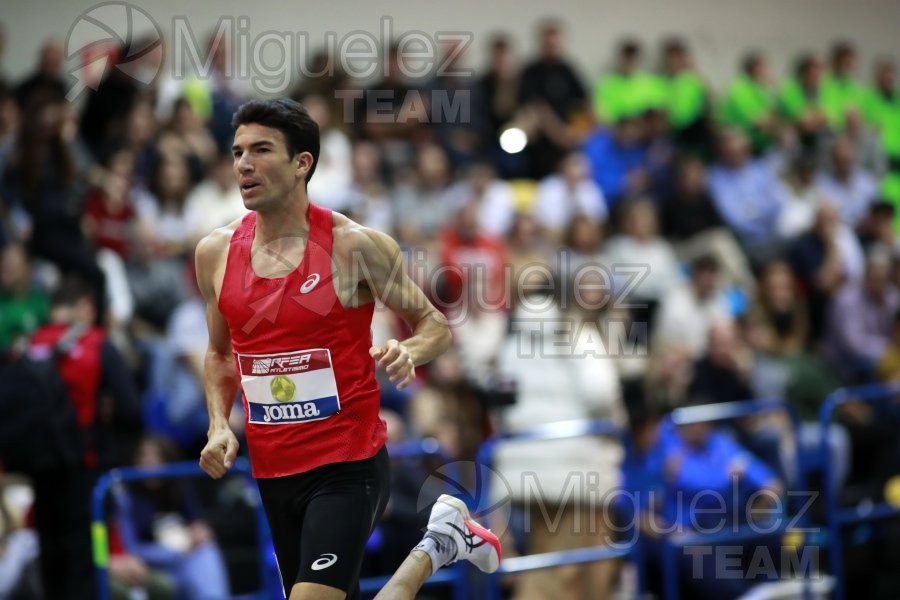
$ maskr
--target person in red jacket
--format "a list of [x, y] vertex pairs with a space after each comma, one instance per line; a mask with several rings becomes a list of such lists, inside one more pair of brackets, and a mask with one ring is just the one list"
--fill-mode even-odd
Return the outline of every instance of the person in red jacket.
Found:
[[[210, 421], [208, 440], [199, 463], [213, 478], [222, 477], [235, 461], [239, 443], [227, 422], [238, 386], [242, 390], [245, 430], [252, 465], [271, 530], [285, 595], [291, 600], [356, 598], [364, 547], [387, 502], [389, 481], [385, 423], [378, 416], [380, 392], [375, 376], [376, 366], [386, 369], [392, 383], [403, 389], [415, 380], [415, 368], [435, 358], [449, 346], [450, 334], [446, 320], [407, 275], [397, 243], [389, 236], [361, 226], [340, 215], [310, 202], [306, 186], [315, 169], [319, 151], [319, 128], [300, 104], [286, 99], [249, 101], [234, 114], [234, 170], [248, 215], [210, 234], [197, 245], [196, 258], [198, 285], [206, 301], [210, 343], [205, 362], [205, 383]], [[500, 548], [497, 538], [472, 521], [462, 501], [448, 496], [436, 503], [425, 539], [411, 553], [379, 597], [408, 599], [437, 568], [459, 559], [468, 559], [487, 572], [498, 569]], [[403, 318], [413, 331], [409, 338], [372, 346], [371, 321], [376, 298]]]
[[43, 583], [47, 598], [94, 600], [96, 593], [90, 550], [90, 497], [97, 474], [120, 463], [117, 445], [129, 436], [137, 437], [141, 427], [139, 399], [124, 358], [107, 339], [103, 328], [96, 325], [98, 310], [94, 288], [75, 277], [63, 280], [52, 301], [50, 322], [37, 330], [30, 339], [29, 354], [34, 359], [54, 357], [57, 369], [84, 435], [85, 454], [80, 464], [74, 467], [43, 472], [32, 476], [35, 498], [35, 523], [41, 546], [40, 560]]
[[[507, 296], [506, 268], [510, 263], [503, 240], [479, 229], [477, 218], [478, 205], [470, 201], [460, 209], [453, 224], [442, 229], [438, 237], [441, 263], [446, 287], [445, 294], [447, 303], [451, 305], [466, 301], [479, 303], [479, 308], [485, 309], [504, 310], [508, 305]], [[473, 285], [478, 290], [471, 290]]]

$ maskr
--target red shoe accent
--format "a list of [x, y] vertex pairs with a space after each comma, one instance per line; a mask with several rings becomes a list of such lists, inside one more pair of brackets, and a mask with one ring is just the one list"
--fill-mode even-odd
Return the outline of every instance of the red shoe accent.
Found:
[[464, 522], [468, 529], [494, 547], [498, 555], [498, 565], [502, 560], [502, 551], [500, 542], [497, 536], [487, 529], [468, 519], [465, 519]]

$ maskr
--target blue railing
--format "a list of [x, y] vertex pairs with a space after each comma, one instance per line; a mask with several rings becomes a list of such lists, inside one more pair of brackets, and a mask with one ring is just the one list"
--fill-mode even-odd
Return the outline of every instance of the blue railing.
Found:
[[[93, 490], [92, 509], [92, 534], [93, 556], [97, 579], [99, 600], [108, 600], [110, 596], [108, 577], [109, 548], [108, 529], [104, 511], [106, 497], [112, 487], [123, 483], [145, 479], [164, 479], [207, 476], [196, 461], [170, 464], [155, 468], [137, 467], [116, 468], [101, 476]], [[267, 570], [268, 561], [260, 560], [260, 578], [263, 588], [251, 597], [269, 600], [275, 597], [276, 584]], [[256, 518], [257, 542], [261, 554], [271, 547], [268, 529], [261, 506], [257, 502], [255, 514]], [[232, 471], [252, 482], [250, 463], [244, 458], [237, 458]]]
[[[104, 509], [107, 496], [112, 488], [119, 484], [146, 479], [164, 479], [207, 476], [197, 462], [179, 462], [155, 468], [133, 467], [114, 469], [101, 476], [93, 490], [92, 509], [92, 535], [93, 555], [100, 600], [108, 600], [110, 596], [108, 576], [109, 548], [108, 527]], [[251, 497], [256, 499], [255, 512], [258, 548], [260, 553], [260, 579], [263, 588], [249, 597], [268, 600], [281, 597], [280, 584], [269, 570], [270, 563], [268, 554], [272, 552], [270, 535], [267, 522], [254, 486]], [[445, 463], [449, 461], [434, 438], [419, 440], [388, 444], [388, 450], [392, 459], [433, 456]], [[466, 599], [466, 574], [461, 563], [438, 571], [426, 582], [424, 588], [448, 584], [452, 585], [455, 600]], [[360, 584], [361, 593], [370, 595], [376, 593], [387, 583], [389, 576], [361, 579]], [[250, 464], [246, 458], [241, 457], [236, 460], [232, 472], [247, 479], [249, 484], [253, 482]]]
[[[630, 558], [637, 565], [639, 573], [638, 580], [643, 592], [643, 563], [638, 542], [613, 546], [600, 546], [522, 556], [504, 559], [498, 571], [487, 577], [486, 598], [500, 598], [500, 579], [502, 575], [525, 572], [568, 565], [595, 562], [620, 558]], [[551, 423], [520, 432], [495, 435], [484, 442], [478, 450], [478, 462], [490, 469], [493, 465], [496, 451], [501, 444], [512, 441], [547, 441], [599, 435], [615, 437], [621, 439], [625, 435], [621, 427], [609, 421], [575, 420]], [[490, 495], [490, 482], [487, 482], [483, 494]]]
[[900, 384], [876, 384], [851, 388], [843, 388], [835, 391], [826, 398], [820, 410], [820, 421], [822, 432], [820, 443], [820, 461], [823, 466], [824, 482], [825, 509], [830, 542], [829, 546], [831, 571], [836, 580], [836, 585], [833, 596], [834, 600], [843, 600], [845, 596], [842, 531], [845, 526], [872, 520], [890, 518], [900, 515], [900, 508], [884, 502], [866, 504], [864, 511], [859, 507], [841, 509], [838, 504], [839, 490], [835, 480], [836, 476], [829, 452], [827, 433], [834, 413], [837, 408], [851, 401], [858, 401], [870, 403], [883, 403], [892, 399], [900, 398]]
[[[879, 404], [900, 396], [900, 385], [872, 385], [838, 390], [825, 399], [820, 412], [821, 436], [818, 463], [823, 468], [825, 505], [827, 527], [824, 533], [830, 550], [830, 569], [837, 582], [833, 598], [841, 600], [845, 597], [843, 558], [842, 529], [851, 524], [900, 516], [900, 509], [886, 502], [868, 503], [863, 511], [860, 507], [841, 508], [838, 504], [838, 489], [828, 443], [828, 433], [835, 409], [853, 400]], [[109, 545], [104, 509], [105, 499], [111, 487], [117, 484], [148, 478], [174, 478], [206, 475], [196, 462], [173, 464], [158, 468], [126, 468], [113, 470], [102, 476], [95, 487], [92, 506], [93, 552], [101, 600], [109, 599], [108, 574]], [[640, 544], [636, 541], [628, 545], [604, 546], [506, 558], [497, 573], [487, 577], [485, 593], [488, 598], [499, 598], [501, 575], [626, 557], [635, 563], [639, 572], [638, 583], [641, 593], [645, 591], [644, 564]], [[694, 533], [663, 538], [662, 561], [665, 600], [677, 600], [679, 596], [679, 578], [678, 555], [686, 546], [749, 541], [803, 530], [809, 521], [805, 518], [796, 523], [801, 529], [790, 529], [783, 525], [763, 532], [746, 527], [714, 534]], [[568, 421], [544, 425], [524, 432], [493, 436], [484, 442], [478, 451], [478, 462], [492, 468], [497, 447], [505, 441], [538, 441], [602, 435], [625, 439], [622, 429], [609, 421]], [[666, 417], [672, 425], [732, 420], [773, 411], [781, 411], [789, 416], [796, 441], [798, 418], [790, 406], [779, 400], [755, 400], [679, 408]], [[451, 585], [455, 600], [471, 597], [474, 570], [466, 565], [457, 564], [437, 572], [426, 582], [426, 586]], [[427, 439], [388, 445], [392, 458], [436, 457], [443, 465], [449, 462], [434, 439]], [[271, 599], [276, 596], [279, 584], [269, 571], [269, 560], [260, 560], [260, 576], [264, 586], [254, 597]], [[256, 514], [258, 542], [261, 553], [271, 552], [271, 543], [263, 511], [257, 506]], [[362, 594], [375, 594], [388, 581], [389, 576], [362, 579], [360, 583]], [[252, 481], [249, 462], [240, 457], [236, 462], [234, 472]], [[803, 488], [806, 479], [798, 448], [795, 452], [800, 479], [795, 487]], [[490, 493], [488, 480], [484, 493]], [[808, 578], [805, 593], [809, 594]], [[801, 543], [809, 543], [808, 536]]]

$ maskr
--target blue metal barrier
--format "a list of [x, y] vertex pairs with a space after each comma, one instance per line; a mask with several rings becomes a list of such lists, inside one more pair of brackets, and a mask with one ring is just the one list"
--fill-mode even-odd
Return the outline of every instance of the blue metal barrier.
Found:
[[[600, 546], [522, 556], [504, 559], [497, 572], [487, 577], [487, 598], [500, 598], [500, 577], [505, 574], [519, 573], [573, 564], [579, 564], [621, 558], [629, 558], [638, 566], [640, 591], [644, 592], [643, 564], [639, 544], [633, 543], [627, 545], [617, 546]], [[477, 455], [478, 462], [487, 467], [492, 469], [495, 454], [499, 445], [509, 441], [546, 441], [588, 436], [604, 435], [622, 439], [624, 433], [621, 427], [609, 421], [573, 420], [546, 424], [523, 432], [499, 434], [491, 437], [482, 444]], [[484, 493], [490, 495], [490, 482], [486, 482]]]
[[[118, 484], [143, 479], [158, 478], [203, 477], [207, 476], [197, 462], [180, 462], [156, 468], [130, 467], [111, 470], [100, 477], [93, 491], [92, 510], [92, 536], [93, 554], [100, 600], [108, 600], [110, 596], [108, 577], [109, 543], [108, 528], [104, 512], [105, 500], [111, 488]], [[268, 570], [269, 563], [267, 554], [271, 552], [271, 540], [267, 522], [261, 504], [257, 502], [255, 513], [258, 545], [260, 552], [260, 579], [264, 587], [251, 597], [270, 600], [281, 596], [280, 583], [273, 578]], [[388, 444], [388, 452], [392, 459], [425, 457], [433, 456], [447, 464], [448, 459], [435, 439], [427, 439]], [[465, 567], [458, 563], [434, 573], [423, 587], [431, 587], [447, 584], [453, 585], [454, 600], [463, 600], [467, 597]], [[375, 594], [389, 581], [389, 576], [360, 579], [360, 589], [363, 594]], [[232, 472], [244, 477], [252, 483], [253, 479], [249, 460], [240, 456], [235, 462]], [[257, 489], [254, 483], [253, 490]]]
[[[799, 419], [796, 412], [791, 406], [780, 400], [760, 399], [685, 407], [674, 410], [667, 418], [673, 425], [727, 421], [769, 412], [782, 412], [788, 415], [795, 442], [796, 469], [798, 476], [798, 487], [805, 488], [806, 478], [800, 460], [798, 423]], [[781, 523], [770, 531], [762, 533], [751, 527], [740, 527], [733, 531], [710, 533], [693, 533], [677, 536], [666, 535], [662, 540], [662, 569], [664, 588], [664, 599], [669, 600], [678, 600], [680, 592], [678, 561], [679, 554], [686, 547], [704, 544], [718, 544], [747, 541], [766, 538], [776, 535], [782, 535], [796, 531], [787, 526], [794, 524], [804, 527], [808, 520], [804, 516], [795, 523]], [[809, 597], [810, 589], [808, 577], [804, 577], [804, 597]]]
[[[201, 476], [207, 476], [197, 462], [182, 462], [162, 466], [157, 468], [129, 467], [111, 470], [100, 477], [93, 490], [92, 509], [92, 534], [93, 556], [97, 579], [99, 600], [108, 600], [110, 596], [108, 577], [109, 545], [107, 522], [104, 513], [104, 503], [110, 489], [117, 484], [151, 478], [160, 479]], [[271, 547], [265, 515], [257, 503], [256, 518], [258, 546], [261, 554]], [[275, 597], [275, 584], [266, 569], [268, 561], [260, 559], [260, 576], [263, 588], [253, 596], [269, 600]], [[252, 476], [249, 461], [243, 457], [236, 460], [232, 471], [252, 481]]]
[[900, 516], [900, 508], [884, 502], [867, 504], [864, 511], [857, 507], [842, 509], [838, 507], [838, 491], [828, 445], [827, 433], [834, 411], [840, 406], [852, 401], [861, 401], [869, 403], [880, 403], [900, 397], [900, 384], [875, 384], [836, 390], [826, 398], [820, 410], [820, 422], [822, 430], [822, 436], [820, 448], [820, 459], [823, 466], [825, 506], [827, 523], [830, 534], [830, 559], [832, 575], [837, 579], [833, 599], [841, 600], [845, 597], [844, 582], [842, 531], [845, 525]]

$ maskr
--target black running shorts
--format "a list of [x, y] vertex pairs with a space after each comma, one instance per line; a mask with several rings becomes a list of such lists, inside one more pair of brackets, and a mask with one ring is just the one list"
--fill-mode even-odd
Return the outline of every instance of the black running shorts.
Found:
[[383, 447], [375, 456], [364, 460], [325, 465], [308, 472], [285, 477], [258, 479], [257, 481], [272, 537], [286, 599], [295, 583], [308, 582], [320, 584], [344, 590], [350, 600], [360, 597], [358, 581], [366, 543], [383, 512], [389, 496], [390, 465], [387, 450]]

